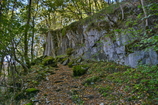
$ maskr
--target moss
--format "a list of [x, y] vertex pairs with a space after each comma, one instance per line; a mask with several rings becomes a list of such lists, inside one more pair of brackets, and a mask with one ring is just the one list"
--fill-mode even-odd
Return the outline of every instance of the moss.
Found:
[[105, 30], [109, 32], [111, 27], [110, 27], [109, 23], [105, 20], [104, 20], [100, 22], [97, 22], [99, 21], [89, 23], [88, 25], [88, 29], [87, 27], [86, 31], [90, 31], [91, 29], [95, 29], [99, 31]]
[[66, 54], [69, 56], [71, 56], [74, 50], [73, 48], [69, 48], [66, 50]]
[[73, 67], [74, 65], [78, 65], [83, 61], [82, 57], [78, 57], [78, 58], [71, 59], [69, 63], [68, 64], [69, 67]]
[[88, 68], [88, 66], [86, 65], [76, 65], [78, 66], [74, 66], [73, 69], [73, 76], [79, 76], [83, 75], [87, 72]]
[[68, 63], [69, 68], [70, 67], [73, 67], [74, 66], [74, 62], [72, 61]]
[[136, 39], [138, 40], [135, 40], [130, 43], [126, 45], [125, 46], [125, 50], [126, 54], [129, 54], [134, 52], [133, 49], [136, 48], [136, 44], [140, 42], [140, 40]]
[[82, 84], [84, 85], [85, 84], [89, 85], [93, 83], [93, 82], [97, 82], [101, 81], [101, 78], [98, 76], [93, 76], [91, 77], [86, 79]]
[[43, 62], [41, 61], [47, 56], [41, 56], [39, 57], [38, 57], [31, 62], [31, 65], [37, 65]]
[[34, 93], [39, 92], [39, 89], [33, 88], [29, 88], [25, 90], [25, 92], [31, 94], [29, 93]]
[[67, 30], [68, 29], [64, 28], [62, 30], [62, 36], [65, 36], [67, 32]]
[[98, 89], [101, 94], [105, 97], [111, 93], [111, 87], [107, 86], [108, 87], [101, 87], [103, 86], [99, 87], [99, 89]]
[[51, 65], [49, 66], [56, 67], [57, 66], [57, 62], [56, 62], [55, 58], [52, 57], [52, 56], [48, 56], [44, 58], [42, 62], [42, 65], [46, 66]]
[[80, 21], [75, 21], [77, 22], [74, 22], [68, 26], [67, 27], [68, 30], [72, 30], [75, 34], [81, 24], [80, 25]]
[[26, 104], [24, 105], [35, 105], [31, 102]]
[[73, 62], [69, 62], [68, 65], [69, 67], [73, 67], [74, 62], [72, 61]]
[[39, 90], [35, 88], [29, 88], [25, 90], [16, 94], [15, 96], [15, 100], [27, 99], [26, 98], [28, 99], [32, 97], [38, 92], [39, 92]]
[[58, 62], [62, 63], [64, 58], [67, 58], [69, 56], [65, 55], [60, 55], [56, 57], [55, 60], [57, 62]]

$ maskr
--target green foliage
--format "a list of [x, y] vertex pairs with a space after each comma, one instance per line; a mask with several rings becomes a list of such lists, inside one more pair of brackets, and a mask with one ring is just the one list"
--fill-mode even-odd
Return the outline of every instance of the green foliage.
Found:
[[73, 67], [74, 62], [72, 61], [68, 63], [69, 68], [70, 67]]
[[130, 80], [134, 80], [136, 82], [133, 86], [133, 92], [139, 91], [138, 92], [141, 94], [148, 94], [148, 97], [154, 100], [155, 100], [155, 97], [157, 97], [158, 91], [157, 93], [158, 85], [157, 87], [158, 81], [158, 67], [156, 66], [148, 66], [142, 65], [140, 66], [136, 69], [130, 69], [125, 72], [124, 72], [127, 76], [128, 74], [130, 78], [129, 82]]
[[79, 76], [83, 75], [87, 72], [88, 68], [88, 66], [86, 65], [75, 65], [77, 66], [73, 66], [73, 76]]
[[43, 65], [46, 66], [51, 65], [49, 66], [56, 67], [57, 66], [57, 62], [56, 62], [55, 58], [52, 57], [52, 56], [48, 56], [44, 58], [42, 62]]
[[56, 56], [55, 61], [58, 62], [62, 63], [66, 57], [67, 58], [69, 57], [66, 55], [58, 55], [60, 56]]
[[31, 62], [31, 65], [36, 65], [41, 64], [43, 60], [45, 57], [46, 56], [42, 56], [37, 58]]
[[99, 91], [105, 98], [109, 93], [110, 91], [111, 93], [111, 88], [107, 86], [108, 87], [99, 87]]
[[15, 100], [28, 99], [32, 97], [38, 93], [40, 91], [38, 89], [34, 88], [29, 88], [27, 89], [17, 93], [14, 98], [15, 98]]
[[75, 65], [80, 65], [82, 63], [83, 59], [80, 57], [72, 59], [71, 59], [69, 63], [68, 64], [69, 67], [73, 67]]
[[35, 105], [31, 102], [29, 103], [25, 104], [27, 105]]
[[83, 84], [89, 85], [94, 84], [96, 82], [100, 82], [101, 81], [101, 77], [99, 76], [93, 76], [91, 77], [86, 79], [82, 84], [85, 85]]
[[69, 48], [66, 50], [66, 54], [69, 56], [72, 55], [72, 54], [74, 50], [73, 48]]
[[28, 94], [39, 92], [39, 89], [33, 88], [29, 88], [24, 91]]
[[80, 95], [72, 95], [72, 99], [74, 103], [81, 105], [84, 105], [84, 101], [82, 101], [80, 97], [78, 96]]
[[[157, 26], [158, 18], [157, 20], [158, 13], [157, 15], [158, 10], [157, 5], [158, 7], [158, 3], [149, 2], [148, 0], [148, 4], [145, 5], [145, 7], [148, 13], [147, 15], [149, 16], [145, 17], [144, 16], [144, 15], [141, 11], [139, 14], [138, 13], [136, 18], [131, 18], [127, 19], [126, 23], [125, 21], [125, 27], [127, 27], [123, 30], [121, 31], [125, 31], [128, 34], [130, 34], [130, 36], [137, 37], [137, 39], [140, 41], [137, 43], [133, 43], [135, 40], [134, 41], [132, 40], [128, 43], [132, 43], [129, 47], [128, 52], [130, 53], [134, 52], [131, 50], [133, 49], [131, 48], [136, 49], [136, 48], [140, 50], [144, 49], [148, 50], [149, 49], [155, 49], [153, 50], [158, 51], [158, 47], [156, 46], [158, 46], [157, 42], [158, 44], [158, 40], [157, 33], [158, 35], [156, 28], [157, 30]], [[146, 27], [144, 26], [144, 22], [147, 18], [148, 19], [149, 25], [150, 26]], [[134, 29], [133, 27], [138, 27]]]

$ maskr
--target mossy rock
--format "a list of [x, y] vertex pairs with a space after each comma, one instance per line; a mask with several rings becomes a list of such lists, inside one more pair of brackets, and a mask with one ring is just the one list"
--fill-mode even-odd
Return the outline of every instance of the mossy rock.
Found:
[[85, 84], [89, 85], [95, 82], [97, 82], [101, 81], [101, 77], [97, 76], [93, 76], [91, 77], [86, 79], [82, 84], [84, 85]]
[[85, 65], [76, 65], [78, 66], [73, 66], [73, 76], [79, 76], [84, 75], [87, 71], [89, 67]]
[[42, 63], [43, 59], [47, 56], [43, 56], [39, 57], [35, 59], [31, 62], [31, 65], [37, 65], [41, 63]]
[[46, 77], [46, 73], [41, 73], [37, 75], [36, 76], [36, 80], [39, 81], [46, 80], [45, 77]]
[[65, 60], [64, 58], [62, 64], [65, 65], [67, 65], [69, 62], [70, 61], [69, 58], [65, 58]]
[[69, 67], [72, 67], [76, 65], [78, 65], [84, 60], [80, 57], [74, 59], [73, 60], [72, 58], [68, 64]]
[[55, 58], [52, 57], [52, 56], [48, 56], [44, 58], [42, 62], [42, 65], [47, 66], [49, 65], [53, 67], [57, 67], [57, 63], [55, 59]]
[[66, 50], [66, 54], [69, 56], [71, 56], [74, 50], [73, 48], [69, 48]]
[[73, 61], [68, 63], [68, 67], [70, 67], [70, 68], [74, 66], [74, 62]]
[[29, 88], [24, 91], [28, 94], [32, 93], [36, 93], [39, 92], [39, 89], [33, 88]]
[[55, 60], [57, 62], [61, 62], [59, 63], [63, 62], [63, 59], [69, 57], [66, 55], [60, 55], [56, 57]]
[[24, 105], [35, 105], [31, 102], [26, 104]]
[[15, 96], [15, 100], [28, 99], [29, 99], [35, 95], [37, 95], [35, 94], [39, 92], [39, 90], [35, 88], [29, 88], [25, 90], [16, 94]]

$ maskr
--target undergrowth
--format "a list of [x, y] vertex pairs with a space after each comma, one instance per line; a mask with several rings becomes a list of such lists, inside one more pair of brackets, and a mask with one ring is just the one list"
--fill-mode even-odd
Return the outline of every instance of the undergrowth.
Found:
[[[118, 100], [123, 100], [121, 103], [124, 104], [135, 103], [135, 102], [139, 103], [143, 105], [151, 105], [158, 104], [158, 67], [156, 66], [151, 66], [141, 65], [136, 68], [132, 68], [125, 66], [120, 65], [110, 62], [95, 62], [87, 64], [92, 68], [89, 68], [88, 72], [90, 73], [90, 76], [89, 76], [85, 79], [83, 83], [87, 83], [86, 86], [88, 86], [93, 85], [90, 83], [95, 82], [95, 84], [93, 84], [98, 90], [101, 94], [109, 100], [115, 100], [114, 104], [120, 103], [120, 101]], [[102, 80], [97, 82], [94, 81], [100, 80]]]

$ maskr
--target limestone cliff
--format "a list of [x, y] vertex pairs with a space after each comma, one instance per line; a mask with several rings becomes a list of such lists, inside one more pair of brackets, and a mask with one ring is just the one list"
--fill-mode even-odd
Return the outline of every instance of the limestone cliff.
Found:
[[[114, 9], [112, 13], [107, 13], [106, 10], [99, 13], [95, 15], [94, 16], [79, 22], [72, 23], [71, 25], [60, 30], [52, 31], [52, 43], [53, 50], [52, 55], [64, 55], [67, 49], [69, 48], [73, 48], [74, 50], [72, 56], [77, 57], [81, 56], [86, 59], [93, 59], [101, 61], [113, 61], [118, 63], [119, 64], [128, 65], [132, 67], [136, 67], [139, 63], [144, 64], [148, 64], [153, 65], [158, 64], [158, 56], [157, 52], [151, 49], [147, 50], [143, 48], [137, 47], [131, 47], [134, 41], [138, 43], [140, 42], [140, 40], [142, 33], [138, 31], [134, 34], [135, 30], [139, 30], [144, 29], [144, 22], [139, 20], [137, 21], [138, 25], [133, 25], [136, 19], [137, 15], [142, 12], [142, 10], [133, 6], [127, 5], [123, 7], [124, 11], [124, 16], [125, 20], [121, 19], [121, 9], [119, 9], [119, 7]], [[128, 21], [132, 22], [127, 24], [127, 20]], [[130, 13], [132, 10], [132, 14]], [[132, 24], [132, 26], [129, 25]]]

